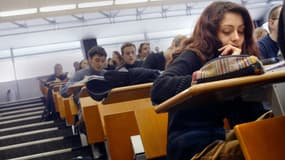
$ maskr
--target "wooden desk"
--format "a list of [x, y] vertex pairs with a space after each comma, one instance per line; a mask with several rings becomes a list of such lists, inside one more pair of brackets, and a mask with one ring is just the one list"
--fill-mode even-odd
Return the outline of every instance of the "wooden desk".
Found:
[[[167, 114], [160, 115], [156, 114], [150, 100], [150, 90], [152, 86], [152, 83], [123, 87], [113, 89], [106, 99], [101, 103], [94, 101], [89, 97], [81, 98], [80, 100], [82, 107], [82, 111], [87, 133], [88, 143], [90, 144], [107, 140], [109, 154], [112, 159], [120, 159], [129, 160], [133, 159], [133, 153], [130, 140], [130, 136], [140, 134], [144, 143], [146, 155], [148, 159], [160, 157], [166, 155], [166, 141], [167, 119]], [[156, 132], [163, 133], [161, 134], [156, 134]], [[158, 132], [162, 130], [166, 132]]]
[[[194, 106], [199, 105], [210, 102], [216, 101], [220, 101], [233, 98], [233, 97], [242, 95], [248, 91], [258, 87], [269, 85], [274, 83], [285, 82], [285, 70], [275, 71], [266, 73], [261, 75], [257, 75], [235, 78], [205, 83], [194, 85], [162, 103], [154, 107], [157, 113], [170, 111], [168, 110], [173, 109], [181, 109], [174, 106], [183, 103], [187, 103], [188, 106]], [[207, 101], [204, 100], [207, 99]]]

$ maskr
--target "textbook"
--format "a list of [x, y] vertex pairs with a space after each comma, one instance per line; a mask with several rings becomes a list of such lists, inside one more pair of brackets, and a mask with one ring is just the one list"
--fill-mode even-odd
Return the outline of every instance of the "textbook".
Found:
[[87, 81], [94, 79], [103, 80], [104, 80], [104, 76], [92, 75], [88, 76], [85, 76], [84, 79], [83, 79], [80, 81], [76, 82], [69, 87], [70, 89], [71, 87], [73, 88], [76, 87], [74, 88], [78, 87], [81, 87], [85, 85]]

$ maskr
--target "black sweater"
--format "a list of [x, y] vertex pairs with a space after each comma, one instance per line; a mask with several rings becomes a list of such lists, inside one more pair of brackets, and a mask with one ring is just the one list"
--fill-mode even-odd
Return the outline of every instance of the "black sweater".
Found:
[[[238, 98], [233, 100], [218, 103], [210, 102], [200, 106], [189, 106], [185, 103], [175, 107], [182, 108], [178, 110], [168, 110], [168, 150], [168, 158], [175, 157], [181, 159], [189, 159], [194, 155], [190, 155], [201, 151], [207, 144], [201, 145], [201, 141], [207, 140], [209, 138], [199, 134], [199, 131], [205, 131], [214, 136], [216, 134], [217, 139], [222, 139], [224, 133], [223, 122], [224, 117], [227, 117], [233, 125], [254, 120], [263, 113], [265, 112], [263, 106], [255, 102], [243, 102], [241, 98]], [[187, 52], [181, 53], [154, 83], [151, 93], [151, 99], [154, 104], [159, 104], [172, 97], [191, 86], [192, 77], [192, 73], [202, 67], [202, 63], [198, 57], [194, 52], [188, 51]], [[179, 145], [179, 137], [184, 137], [184, 143], [191, 143], [190, 146], [194, 147], [192, 150], [184, 146]], [[208, 143], [208, 144], [211, 143], [211, 139]], [[216, 132], [214, 131], [223, 131], [221, 132]]]
[[[188, 51], [178, 56], [170, 66], [165, 71], [154, 83], [151, 94], [151, 99], [154, 104], [159, 104], [164, 101], [171, 97], [172, 97], [191, 86], [192, 77], [192, 73], [202, 67], [202, 63], [196, 54], [192, 52]], [[184, 130], [185, 128], [189, 128], [196, 127], [196, 121], [209, 121], [216, 126], [222, 126], [222, 117], [220, 117], [224, 115], [219, 108], [221, 108], [216, 104], [212, 104], [208, 106], [198, 107], [183, 107], [183, 110], [173, 110], [169, 111], [169, 125], [168, 132], [170, 133], [177, 130]]]

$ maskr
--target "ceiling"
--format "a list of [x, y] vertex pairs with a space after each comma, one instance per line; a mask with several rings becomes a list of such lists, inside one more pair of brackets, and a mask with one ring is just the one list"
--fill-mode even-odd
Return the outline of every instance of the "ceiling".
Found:
[[[106, 0], [51, 0], [0, 0], [0, 12], [9, 11], [32, 8], [37, 8], [37, 13], [32, 14], [17, 16], [0, 17], [0, 36], [4, 36], [31, 32], [35, 32], [56, 29], [60, 29], [76, 27], [114, 23], [130, 21], [134, 21], [150, 19], [165, 18], [179, 16], [186, 16], [199, 15], [202, 11], [212, 0], [159, 0], [161, 1], [147, 0], [147, 2], [121, 5], [116, 5], [117, 0], [113, 0], [113, 4], [108, 6], [84, 8], [79, 8], [77, 4], [88, 2], [101, 2]], [[247, 7], [254, 19], [262, 19], [265, 15], [265, 14], [271, 6], [282, 3], [282, 0], [230, 0], [239, 3]], [[48, 6], [63, 5], [66, 4], [75, 4], [76, 6], [74, 9], [54, 12], [40, 12], [39, 8]]]

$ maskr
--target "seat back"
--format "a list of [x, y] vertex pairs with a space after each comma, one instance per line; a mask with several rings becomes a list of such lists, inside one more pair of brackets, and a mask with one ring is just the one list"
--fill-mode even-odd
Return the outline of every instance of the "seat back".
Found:
[[259, 121], [258, 121], [241, 124], [234, 127], [235, 132], [238, 139], [240, 143], [241, 148], [246, 160], [281, 160], [285, 159], [285, 116], [278, 117]]

